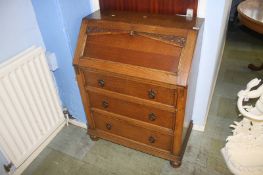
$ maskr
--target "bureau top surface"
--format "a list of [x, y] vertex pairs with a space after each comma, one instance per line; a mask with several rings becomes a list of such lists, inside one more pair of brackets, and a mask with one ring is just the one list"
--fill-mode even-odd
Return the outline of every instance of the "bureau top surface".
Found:
[[166, 15], [154, 14], [138, 12], [120, 11], [105, 11], [101, 12], [99, 10], [87, 16], [86, 19], [91, 20], [101, 21], [122, 22], [132, 24], [139, 24], [155, 26], [169, 27], [173, 28], [190, 29], [199, 29], [202, 24], [204, 20], [201, 18], [194, 17], [192, 18], [186, 18], [185, 16], [175, 15]]
[[202, 23], [202, 19], [194, 18], [190, 19], [180, 16], [150, 14], [134, 12], [112, 11], [105, 11], [103, 12], [97, 11], [83, 19], [74, 60], [74, 65], [92, 68], [110, 72], [119, 73], [140, 78], [149, 79], [175, 85], [187, 86], [187, 82], [190, 69], [196, 41], [198, 29]]

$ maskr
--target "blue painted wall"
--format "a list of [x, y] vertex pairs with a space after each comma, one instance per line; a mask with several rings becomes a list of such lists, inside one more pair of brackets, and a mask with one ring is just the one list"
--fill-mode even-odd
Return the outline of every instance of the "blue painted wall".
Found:
[[89, 0], [74, 0], [76, 1], [68, 0], [32, 0], [40, 30], [46, 47], [47, 51], [56, 53], [58, 64], [58, 69], [54, 73], [58, 87], [60, 97], [64, 106], [68, 108], [71, 114], [75, 117], [80, 121], [86, 123], [86, 120], [81, 99], [75, 78], [74, 68], [73, 70], [72, 62], [82, 18], [90, 13], [95, 10], [91, 3], [93, 3]]
[[12, 57], [30, 47], [33, 45], [45, 47], [42, 38], [37, 22], [33, 7], [30, 0], [0, 0], [0, 58], [0, 63]]

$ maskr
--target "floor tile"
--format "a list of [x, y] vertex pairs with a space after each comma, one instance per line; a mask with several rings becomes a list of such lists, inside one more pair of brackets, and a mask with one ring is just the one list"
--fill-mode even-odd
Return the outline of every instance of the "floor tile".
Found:
[[83, 160], [85, 162], [89, 163], [89, 164], [98, 166], [103, 169], [106, 169], [114, 173], [119, 175], [124, 174], [131, 175], [136, 174], [140, 175], [155, 174], [160, 174], [161, 169], [164, 164], [169, 162], [164, 160], [132, 149], [128, 148], [103, 140], [99, 140], [93, 148], [89, 152]]
[[249, 72], [251, 73], [237, 71], [233, 70], [226, 70], [224, 77], [224, 80], [222, 81], [234, 84], [242, 85], [240, 86], [246, 87], [246, 85], [248, 82], [256, 77], [260, 78], [258, 73], [256, 72]]
[[43, 162], [46, 158], [52, 151], [52, 149], [48, 147], [46, 147], [38, 156], [31, 164], [23, 173], [23, 175], [30, 175], [37, 174], [35, 173], [40, 166], [42, 166]]
[[77, 159], [82, 160], [87, 153], [94, 144], [94, 142], [90, 140], [89, 136], [87, 134], [85, 129], [82, 129], [76, 126], [71, 125], [70, 127], [65, 126], [63, 129], [49, 145], [49, 147], [53, 149], [64, 153], [65, 154], [69, 155]]
[[[79, 170], [84, 164], [85, 163], [78, 160], [77, 160], [72, 157], [55, 150], [52, 150], [51, 148], [51, 150], [42, 161], [34, 170], [32, 173], [34, 175], [69, 175], [76, 174]], [[31, 166], [35, 166], [34, 165], [39, 158], [33, 162]], [[28, 171], [27, 170], [22, 174], [24, 175], [28, 175], [27, 173]]]
[[225, 118], [230, 118], [232, 119], [237, 118], [238, 114], [239, 114], [236, 103], [236, 100], [228, 98], [222, 97], [220, 98], [219, 99], [219, 100], [217, 112], [217, 116], [219, 116]]

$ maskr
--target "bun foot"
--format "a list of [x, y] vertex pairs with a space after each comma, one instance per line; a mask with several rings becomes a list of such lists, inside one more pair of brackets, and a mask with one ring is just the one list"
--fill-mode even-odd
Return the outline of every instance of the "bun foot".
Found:
[[181, 166], [181, 161], [170, 161], [170, 165], [174, 168], [177, 168]]
[[98, 141], [99, 139], [99, 137], [91, 135], [90, 134], [90, 139], [93, 141]]
[[263, 70], [263, 62], [261, 65], [257, 66], [253, 64], [249, 64], [248, 67], [250, 69], [253, 71], [259, 71]]

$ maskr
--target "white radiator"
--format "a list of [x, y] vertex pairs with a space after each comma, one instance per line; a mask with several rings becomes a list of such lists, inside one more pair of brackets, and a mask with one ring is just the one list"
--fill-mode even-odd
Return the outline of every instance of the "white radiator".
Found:
[[0, 147], [7, 158], [18, 168], [44, 143], [49, 137], [53, 133], [59, 128], [62, 128], [62, 126], [65, 122], [64, 116], [61, 108], [59, 98], [57, 94], [51, 74], [48, 67], [43, 49], [31, 47], [31, 48], [0, 65]]

